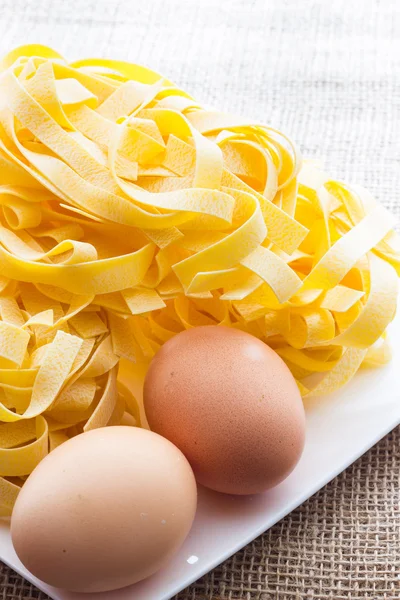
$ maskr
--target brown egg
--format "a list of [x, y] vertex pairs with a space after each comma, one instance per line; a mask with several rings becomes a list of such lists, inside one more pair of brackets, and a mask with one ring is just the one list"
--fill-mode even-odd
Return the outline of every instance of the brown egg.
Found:
[[160, 349], [150, 365], [144, 384], [144, 397], [145, 409], [150, 428], [173, 442], [187, 456], [199, 483], [218, 491], [234, 494], [248, 494], [257, 493], [277, 485], [290, 473], [300, 458], [304, 446], [305, 428], [305, 415], [301, 397], [294, 378], [281, 358], [263, 342], [245, 332], [220, 326], [208, 326], [191, 329], [176, 335]]
[[49, 454], [35, 469], [20, 492], [12, 515], [11, 530], [13, 544], [21, 561], [35, 576], [51, 585], [81, 592], [96, 592], [112, 590], [134, 583], [154, 573], [171, 557], [184, 540], [191, 526], [195, 514], [197, 497], [196, 485], [192, 470], [183, 454], [167, 440], [149, 431], [132, 427], [118, 426], [94, 430], [69, 440]]

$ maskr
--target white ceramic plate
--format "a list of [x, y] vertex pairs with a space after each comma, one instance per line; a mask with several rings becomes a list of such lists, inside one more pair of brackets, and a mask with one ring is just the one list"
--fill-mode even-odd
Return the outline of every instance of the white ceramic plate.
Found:
[[[262, 495], [247, 497], [226, 496], [201, 489], [199, 493], [199, 503], [197, 515], [191, 532], [183, 547], [168, 566], [150, 578], [133, 586], [112, 592], [90, 595], [90, 600], [167, 600], [265, 531], [312, 495], [354, 461], [400, 422], [400, 389], [398, 375], [400, 364], [400, 314], [391, 327], [391, 340], [394, 353], [393, 361], [382, 369], [362, 370], [350, 384], [338, 394], [314, 402], [307, 406], [307, 442], [301, 461], [289, 478], [276, 488]], [[89, 595], [72, 593], [50, 587], [33, 577], [18, 560], [12, 546], [7, 522], [0, 520], [0, 559], [6, 563], [56, 600], [88, 600]]]

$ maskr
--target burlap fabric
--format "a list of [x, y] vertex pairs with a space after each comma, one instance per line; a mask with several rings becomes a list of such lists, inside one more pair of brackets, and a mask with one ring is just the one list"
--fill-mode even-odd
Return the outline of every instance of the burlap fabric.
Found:
[[[400, 215], [400, 0], [103, 0], [0, 0], [0, 49], [2, 53], [16, 45], [34, 41], [54, 46], [70, 58], [98, 55], [141, 62], [169, 76], [206, 103], [270, 123], [283, 129], [299, 143], [304, 155], [322, 158], [333, 176], [363, 184], [396, 213]], [[400, 599], [400, 501], [399, 497], [400, 429], [396, 430], [333, 482], [275, 527], [180, 595], [177, 600], [210, 600], [229, 599], [288, 600]], [[6, 568], [0, 567], [0, 598], [10, 600], [47, 598]]]

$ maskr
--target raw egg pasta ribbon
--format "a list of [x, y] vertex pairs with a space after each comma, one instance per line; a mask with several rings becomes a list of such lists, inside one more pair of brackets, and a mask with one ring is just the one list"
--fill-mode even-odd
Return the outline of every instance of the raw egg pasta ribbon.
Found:
[[[272, 126], [207, 109], [172, 82], [148, 68], [126, 62], [92, 58], [70, 63], [49, 47], [31, 45], [15, 49], [1, 61], [0, 104], [0, 516], [9, 515], [23, 481], [48, 452], [83, 431], [121, 423], [139, 427], [144, 418], [140, 388], [146, 366], [163, 343], [186, 328], [217, 324], [250, 332], [272, 347], [289, 366], [304, 397], [334, 392], [352, 378], [360, 366], [381, 366], [391, 358], [387, 330], [396, 310], [400, 254], [391, 216], [364, 189], [333, 181], [315, 162], [303, 160], [294, 142]], [[127, 371], [141, 375], [132, 385], [139, 402], [127, 387]]]

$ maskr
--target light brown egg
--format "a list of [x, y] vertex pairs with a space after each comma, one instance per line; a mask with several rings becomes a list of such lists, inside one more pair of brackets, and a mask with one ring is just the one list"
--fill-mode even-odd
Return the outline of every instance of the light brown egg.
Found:
[[218, 491], [235, 494], [249, 494], [261, 492], [278, 484], [290, 473], [298, 461], [303, 450], [305, 434], [305, 414], [300, 394], [294, 378], [281, 358], [263, 342], [248, 334], [238, 330], [217, 326], [193, 328], [179, 334], [167, 342], [155, 356], [149, 368], [144, 385], [144, 405], [150, 428], [173, 442], [187, 456], [199, 483]]
[[36, 577], [54, 586], [81, 592], [97, 592], [115, 589], [134, 583], [154, 573], [174, 554], [188, 533], [195, 515], [197, 496], [196, 484], [191, 468], [182, 453], [167, 440], [149, 431], [132, 427], [119, 426], [95, 430], [78, 436], [58, 447], [41, 462], [28, 479], [17, 500], [12, 517], [11, 531], [14, 547], [21, 561]]

